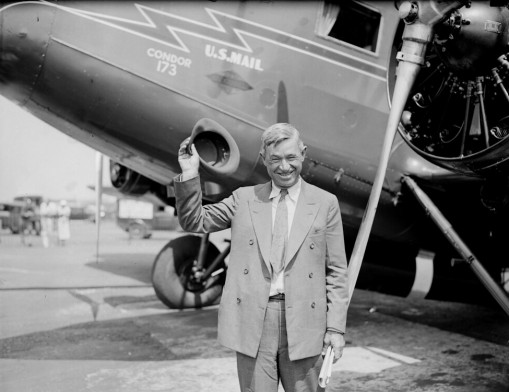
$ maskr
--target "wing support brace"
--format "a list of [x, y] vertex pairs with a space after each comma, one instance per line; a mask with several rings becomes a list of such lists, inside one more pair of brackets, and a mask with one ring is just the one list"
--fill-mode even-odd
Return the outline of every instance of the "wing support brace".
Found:
[[455, 231], [452, 226], [432, 201], [416, 183], [414, 180], [407, 176], [403, 176], [403, 181], [412, 192], [427, 214], [439, 228], [447, 239], [470, 266], [481, 282], [487, 289], [509, 317], [509, 298], [502, 289], [487, 272], [479, 261]]

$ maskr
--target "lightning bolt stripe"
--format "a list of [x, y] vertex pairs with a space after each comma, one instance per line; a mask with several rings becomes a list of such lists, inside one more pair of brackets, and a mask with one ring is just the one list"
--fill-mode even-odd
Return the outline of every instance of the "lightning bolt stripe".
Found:
[[[207, 24], [178, 15], [154, 9], [142, 4], [133, 4], [144, 20], [132, 20], [43, 2], [43, 4], [53, 5], [67, 12], [77, 15], [176, 49], [186, 53], [190, 53], [190, 49], [185, 43], [182, 36], [191, 36], [250, 53], [254, 52], [244, 37], [261, 40], [277, 46], [325, 61], [380, 80], [385, 82], [387, 68], [366, 60], [351, 55], [343, 51], [333, 49], [327, 46], [254, 22], [208, 8], [204, 8], [213, 23]], [[246, 28], [242, 29], [230, 26], [233, 21], [241, 22]]]

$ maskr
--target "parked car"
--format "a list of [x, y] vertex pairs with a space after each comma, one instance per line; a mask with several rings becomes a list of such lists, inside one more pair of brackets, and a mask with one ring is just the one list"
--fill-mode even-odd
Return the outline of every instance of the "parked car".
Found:
[[146, 201], [130, 198], [119, 198], [117, 201], [117, 208], [116, 221], [119, 226], [128, 233], [131, 238], [149, 238], [154, 230], [176, 230], [179, 226], [178, 221], [173, 212], [173, 208], [168, 206], [159, 205]]

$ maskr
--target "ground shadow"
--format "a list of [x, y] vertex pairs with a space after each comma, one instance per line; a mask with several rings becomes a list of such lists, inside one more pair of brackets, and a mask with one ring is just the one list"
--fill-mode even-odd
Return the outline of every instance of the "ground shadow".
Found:
[[40, 332], [0, 340], [0, 357], [5, 359], [46, 360], [103, 360], [126, 361], [154, 361], [228, 357], [234, 354], [217, 343], [217, 308], [192, 311], [182, 311], [159, 315], [113, 320], [83, 323], [50, 331]]
[[155, 258], [155, 254], [125, 253], [119, 254], [102, 254], [100, 263], [95, 261], [87, 263], [86, 266], [91, 268], [121, 276], [132, 278], [144, 283], [151, 284], [151, 272], [153, 263]]

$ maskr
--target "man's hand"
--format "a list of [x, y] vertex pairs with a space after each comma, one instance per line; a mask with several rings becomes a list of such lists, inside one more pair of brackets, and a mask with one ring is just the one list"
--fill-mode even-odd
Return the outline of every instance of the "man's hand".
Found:
[[182, 171], [182, 175], [181, 179], [184, 181], [197, 176], [199, 168], [200, 161], [199, 156], [195, 147], [193, 143], [191, 146], [191, 154], [189, 153], [189, 149], [190, 136], [181, 143], [178, 153], [178, 161]]
[[322, 356], [325, 356], [328, 346], [332, 345], [334, 352], [334, 358], [333, 363], [335, 363], [342, 357], [343, 351], [345, 344], [344, 336], [337, 332], [331, 332], [327, 331], [325, 335], [324, 340], [322, 352]]

